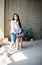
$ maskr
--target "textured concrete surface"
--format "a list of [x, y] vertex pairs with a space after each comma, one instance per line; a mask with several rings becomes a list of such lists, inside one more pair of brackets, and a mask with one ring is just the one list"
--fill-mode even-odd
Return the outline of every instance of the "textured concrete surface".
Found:
[[9, 46], [10, 45], [3, 45], [0, 49], [0, 65], [42, 65], [42, 40], [35, 40], [37, 41], [29, 42], [31, 41], [25, 42], [23, 42], [23, 48], [21, 50], [17, 50], [14, 48], [15, 49], [11, 51], [13, 52], [10, 52], [13, 54], [9, 57], [6, 56], [6, 51], [8, 50]]
[[11, 21], [14, 13], [18, 13], [19, 15], [22, 26], [22, 28], [28, 30], [28, 28], [32, 28], [33, 30], [32, 29], [33, 33], [33, 34], [36, 40], [36, 37], [38, 39], [42, 39], [42, 0], [5, 0], [6, 2], [5, 6], [6, 4], [5, 9], [5, 36], [8, 36], [10, 33], [10, 19]]

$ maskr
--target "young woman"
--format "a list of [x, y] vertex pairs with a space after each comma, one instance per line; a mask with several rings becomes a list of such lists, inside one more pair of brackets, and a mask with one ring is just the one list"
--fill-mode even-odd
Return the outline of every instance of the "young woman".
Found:
[[25, 35], [26, 33], [26, 31], [22, 31], [22, 28], [21, 23], [19, 17], [19, 16], [16, 12], [13, 16], [13, 18], [11, 22], [11, 30], [10, 34], [11, 38], [11, 41], [9, 49], [7, 53], [8, 56], [10, 56], [11, 49], [14, 44], [16, 40], [16, 37], [20, 37]]

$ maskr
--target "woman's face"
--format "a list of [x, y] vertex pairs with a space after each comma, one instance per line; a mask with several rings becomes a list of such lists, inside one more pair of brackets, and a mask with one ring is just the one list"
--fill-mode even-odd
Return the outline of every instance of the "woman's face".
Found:
[[14, 18], [17, 22], [18, 16], [17, 15], [14, 15]]

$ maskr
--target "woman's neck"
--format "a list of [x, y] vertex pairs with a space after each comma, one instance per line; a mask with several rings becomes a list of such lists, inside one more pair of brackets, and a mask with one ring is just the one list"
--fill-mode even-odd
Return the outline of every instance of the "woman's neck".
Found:
[[18, 22], [18, 20], [14, 20], [17, 22]]

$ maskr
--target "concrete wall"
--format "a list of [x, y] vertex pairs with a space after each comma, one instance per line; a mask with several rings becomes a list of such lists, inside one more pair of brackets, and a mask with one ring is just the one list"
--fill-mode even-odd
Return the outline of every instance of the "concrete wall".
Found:
[[4, 0], [0, 0], [0, 37], [3, 37], [4, 35]]
[[38, 38], [42, 38], [42, 0], [29, 0], [28, 5], [28, 22], [31, 28], [32, 26], [33, 29], [35, 38], [40, 39]]
[[33, 29], [34, 35], [36, 39], [38, 39], [42, 38], [42, 0], [6, 0], [6, 4], [5, 13], [5, 36], [8, 36], [10, 33], [10, 20], [11, 20], [14, 13], [18, 13], [19, 14], [22, 25], [22, 26], [24, 29], [28, 29], [29, 27]]

